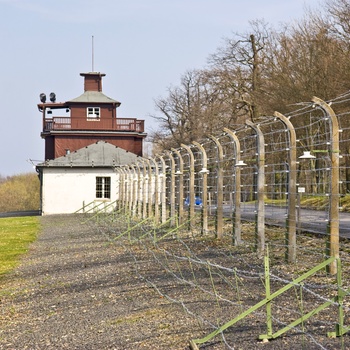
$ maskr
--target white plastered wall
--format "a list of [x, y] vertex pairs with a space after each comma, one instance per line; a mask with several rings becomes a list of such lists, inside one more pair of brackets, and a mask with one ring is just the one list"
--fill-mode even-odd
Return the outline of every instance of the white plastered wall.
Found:
[[[59, 168], [43, 168], [42, 189], [42, 215], [59, 214], [68, 214], [73, 213], [85, 206], [90, 205], [85, 209], [87, 210], [100, 202], [105, 202], [100, 205], [107, 205], [115, 201], [118, 197], [118, 186], [117, 179], [118, 175], [110, 168], [103, 169], [93, 168], [89, 169]], [[96, 176], [111, 176], [111, 198], [102, 200], [96, 198]], [[113, 209], [112, 205], [109, 209]]]

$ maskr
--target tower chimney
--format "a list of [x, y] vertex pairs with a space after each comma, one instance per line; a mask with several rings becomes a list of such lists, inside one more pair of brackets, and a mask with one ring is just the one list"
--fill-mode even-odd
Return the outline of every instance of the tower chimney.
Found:
[[102, 92], [102, 77], [106, 76], [105, 75], [104, 73], [95, 72], [92, 72], [88, 73], [81, 73], [80, 75], [84, 77], [84, 91], [95, 91]]

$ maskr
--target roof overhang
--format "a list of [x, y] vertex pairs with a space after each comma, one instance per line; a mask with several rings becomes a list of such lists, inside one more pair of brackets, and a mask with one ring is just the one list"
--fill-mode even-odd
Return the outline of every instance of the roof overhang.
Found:
[[60, 103], [42, 103], [37, 105], [39, 110], [39, 111], [43, 111], [45, 109], [58, 109], [67, 108], [68, 106], [66, 102], [62, 102]]

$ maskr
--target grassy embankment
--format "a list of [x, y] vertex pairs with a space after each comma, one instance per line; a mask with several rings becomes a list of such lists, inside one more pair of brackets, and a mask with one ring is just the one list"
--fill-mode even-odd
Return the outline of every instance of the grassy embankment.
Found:
[[[327, 210], [329, 205], [329, 197], [324, 195], [322, 196], [312, 195], [314, 196], [308, 195], [310, 196], [303, 196], [301, 199], [301, 207], [305, 209], [318, 210]], [[346, 195], [340, 195], [339, 203], [340, 211], [345, 212], [350, 212], [350, 195], [348, 194]], [[285, 199], [281, 200], [277, 200], [265, 199], [265, 204], [276, 205], [287, 205], [287, 200]]]
[[18, 265], [21, 256], [27, 251], [29, 246], [36, 238], [40, 228], [39, 219], [38, 217], [18, 217], [14, 218], [1, 218], [0, 221], [0, 279]]

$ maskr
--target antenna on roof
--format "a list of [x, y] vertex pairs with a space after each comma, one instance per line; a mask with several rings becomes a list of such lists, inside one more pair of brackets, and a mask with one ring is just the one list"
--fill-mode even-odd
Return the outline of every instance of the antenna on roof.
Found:
[[92, 36], [92, 72], [94, 72], [94, 36]]

